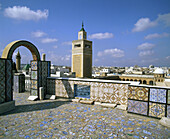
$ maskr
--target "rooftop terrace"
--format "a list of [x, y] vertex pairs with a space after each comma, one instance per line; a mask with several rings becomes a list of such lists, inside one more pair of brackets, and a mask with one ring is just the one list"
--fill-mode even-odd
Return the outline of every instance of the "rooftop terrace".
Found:
[[71, 102], [67, 99], [46, 100], [40, 101], [28, 101], [25, 99], [29, 97], [29, 93], [14, 93], [14, 100], [16, 100], [16, 108], [12, 111], [4, 114], [0, 116], [0, 138], [48, 138], [83, 138], [148, 138], [168, 138], [169, 129], [163, 126], [158, 123], [158, 119], [141, 116], [133, 114], [130, 114], [125, 111], [114, 108], [106, 108], [96, 105], [89, 105]]

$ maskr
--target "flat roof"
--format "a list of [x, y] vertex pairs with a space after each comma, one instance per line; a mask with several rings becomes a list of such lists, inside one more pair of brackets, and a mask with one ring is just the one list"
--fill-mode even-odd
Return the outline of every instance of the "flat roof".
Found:
[[[52, 79], [63, 80], [69, 80], [78, 81], [82, 81], [89, 82], [87, 81], [92, 82], [101, 82], [112, 83], [127, 84], [134, 84], [134, 82], [130, 81], [125, 81], [111, 80], [97, 79], [82, 78], [70, 78], [56, 77], [48, 77], [48, 79]], [[138, 83], [137, 81], [136, 83]]]
[[119, 76], [131, 77], [135, 77], [146, 78], [154, 78], [154, 75], [140, 75], [130, 74], [128, 75], [124, 74]]

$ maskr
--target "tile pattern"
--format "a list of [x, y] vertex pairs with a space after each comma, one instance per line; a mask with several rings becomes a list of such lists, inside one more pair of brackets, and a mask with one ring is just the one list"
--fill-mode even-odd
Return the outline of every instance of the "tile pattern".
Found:
[[55, 95], [55, 80], [48, 80], [47, 78], [47, 93], [53, 95]]
[[34, 96], [38, 96], [38, 94], [37, 90], [35, 90], [31, 89], [31, 95]]
[[12, 101], [12, 95], [13, 97], [12, 90], [13, 81], [12, 70], [12, 60], [6, 60], [6, 98], [7, 96], [6, 101], [9, 102], [7, 101]]
[[38, 70], [38, 61], [31, 61], [31, 70]]
[[[154, 88], [150, 88], [150, 96], [147, 95], [149, 95], [148, 90], [149, 92], [148, 88], [143, 87], [139, 87], [129, 86], [128, 91], [129, 89], [128, 95], [129, 101], [128, 99], [128, 111], [134, 112], [132, 111], [134, 110], [135, 112], [133, 113], [138, 113], [135, 109], [131, 110], [131, 105], [136, 105], [133, 101], [133, 103], [129, 100], [131, 99], [136, 99], [142, 101], [146, 103], [149, 103], [149, 110], [147, 106], [146, 110], [150, 113], [147, 115], [147, 112], [146, 115], [148, 116], [159, 118], [163, 117], [164, 115], [165, 117], [165, 108], [167, 104], [166, 99], [166, 94], [167, 90], [165, 89]], [[162, 104], [157, 104], [159, 103], [164, 103]], [[140, 93], [137, 92], [139, 91]], [[138, 95], [139, 94], [141, 95]], [[157, 103], [154, 103], [155, 102]]]
[[159, 89], [151, 88], [150, 91], [150, 101], [164, 103], [166, 103], [166, 90], [164, 89]]
[[15, 92], [19, 93], [19, 76], [14, 76], [14, 87], [13, 85], [14, 89], [13, 92]]
[[38, 77], [37, 72], [38, 71], [31, 71], [31, 79], [33, 79], [37, 80]]
[[42, 68], [41, 74], [42, 82], [42, 87], [44, 88], [44, 92], [46, 95], [47, 89], [46, 91], [47, 87], [47, 83], [48, 69], [48, 62], [47, 61], [43, 61], [41, 62], [42, 66], [41, 68]]
[[149, 105], [149, 116], [160, 118], [165, 116], [165, 105], [163, 104], [159, 104], [150, 102]]
[[167, 105], [167, 117], [170, 118], [170, 105]]
[[51, 68], [51, 61], [48, 61], [48, 77], [50, 77], [51, 71], [50, 66]]
[[137, 101], [133, 100], [128, 100], [128, 112], [131, 112], [144, 115], [147, 115], [148, 105], [148, 103], [146, 102]]
[[37, 80], [31, 80], [31, 88], [33, 89], [37, 89], [38, 87]]
[[41, 71], [41, 62], [39, 61], [31, 61], [31, 95], [36, 96], [38, 96], [39, 88], [39, 87], [41, 83], [41, 75], [40, 77]]
[[34, 101], [27, 101], [29, 94], [25, 93], [21, 94], [17, 93], [13, 95], [16, 102], [17, 109], [16, 109], [11, 112], [2, 116], [0, 116], [1, 120], [0, 125], [0, 138], [4, 138], [8, 139], [13, 138], [19, 139], [20, 138], [41, 139], [45, 138], [60, 139], [71, 139], [88, 138], [97, 139], [101, 138], [108, 139], [116, 138], [119, 139], [123, 138], [130, 139], [140, 139], [144, 138], [153, 139], [167, 139], [169, 136], [170, 129], [164, 126], [161, 126], [158, 119], [153, 118], [149, 118], [145, 116], [138, 116], [134, 115], [134, 114], [130, 116], [125, 112], [121, 110], [110, 108], [104, 108], [100, 106], [94, 105], [87, 105], [79, 103], [67, 102], [67, 100], [61, 101], [61, 99], [52, 100]]
[[127, 103], [127, 90], [128, 86], [123, 84], [118, 84], [108, 83], [104, 83], [92, 82], [91, 85], [91, 99], [95, 101], [106, 102], [119, 104], [123, 104], [126, 105]]
[[170, 90], [168, 90], [168, 104], [170, 104]]
[[72, 83], [70, 81], [66, 80], [56, 80], [55, 83], [55, 92], [56, 96], [60, 97], [73, 98], [74, 97], [74, 93], [73, 88], [74, 88]]
[[38, 81], [39, 79], [38, 85], [41, 86], [42, 86], [42, 62], [40, 60], [38, 63], [38, 75], [39, 73]]
[[5, 60], [1, 59], [0, 60], [0, 103], [6, 102], [5, 101]]
[[148, 90], [150, 89], [142, 87], [137, 87], [129, 86], [128, 89], [128, 98], [131, 99], [139, 100], [148, 101]]
[[[90, 86], [90, 99], [94, 101], [106, 102], [120, 104], [127, 105], [127, 95], [128, 85], [124, 84], [103, 83], [97, 82], [89, 82], [77, 81], [73, 81], [61, 80], [48, 79], [47, 81], [47, 85], [48, 93], [51, 94], [56, 94], [56, 96], [63, 97], [67, 97], [65, 98], [72, 97], [70, 98], [74, 97], [74, 84]], [[53, 81], [51, 80], [55, 80]], [[55, 83], [53, 82], [55, 81]]]
[[117, 87], [118, 93], [119, 95], [118, 100], [118, 104], [127, 105], [128, 97], [128, 85], [124, 84], [115, 84]]

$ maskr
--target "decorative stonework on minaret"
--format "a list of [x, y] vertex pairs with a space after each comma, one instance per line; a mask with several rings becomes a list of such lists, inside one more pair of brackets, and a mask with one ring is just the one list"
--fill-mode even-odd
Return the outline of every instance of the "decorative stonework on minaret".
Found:
[[18, 52], [16, 56], [16, 68], [18, 72], [20, 69], [21, 61], [21, 57], [18, 49]]
[[87, 32], [85, 31], [83, 21], [82, 23], [82, 27], [80, 31], [78, 33], [78, 40], [76, 40], [72, 41], [72, 72], [76, 72], [76, 77], [87, 78], [91, 78], [92, 74], [92, 41], [87, 40]]

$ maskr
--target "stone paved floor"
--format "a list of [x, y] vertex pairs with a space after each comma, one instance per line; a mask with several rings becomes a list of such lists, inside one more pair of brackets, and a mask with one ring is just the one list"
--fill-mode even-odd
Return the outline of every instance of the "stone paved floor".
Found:
[[8, 139], [13, 138], [66, 138], [70, 139], [73, 138], [77, 139], [78, 138], [143, 138], [168, 139], [168, 135], [170, 138], [170, 129], [164, 127], [159, 124], [157, 119], [140, 116], [133, 114], [129, 114], [126, 112], [121, 110], [109, 108], [104, 108], [100, 106], [92, 105], [88, 105], [70, 102], [67, 100], [60, 99], [54, 100], [47, 100], [39, 101], [31, 102], [33, 101], [28, 101], [24, 98], [28, 98], [29, 93], [23, 93], [21, 94], [14, 94], [14, 98], [16, 101], [16, 109], [0, 116], [0, 138], [4, 138]]

